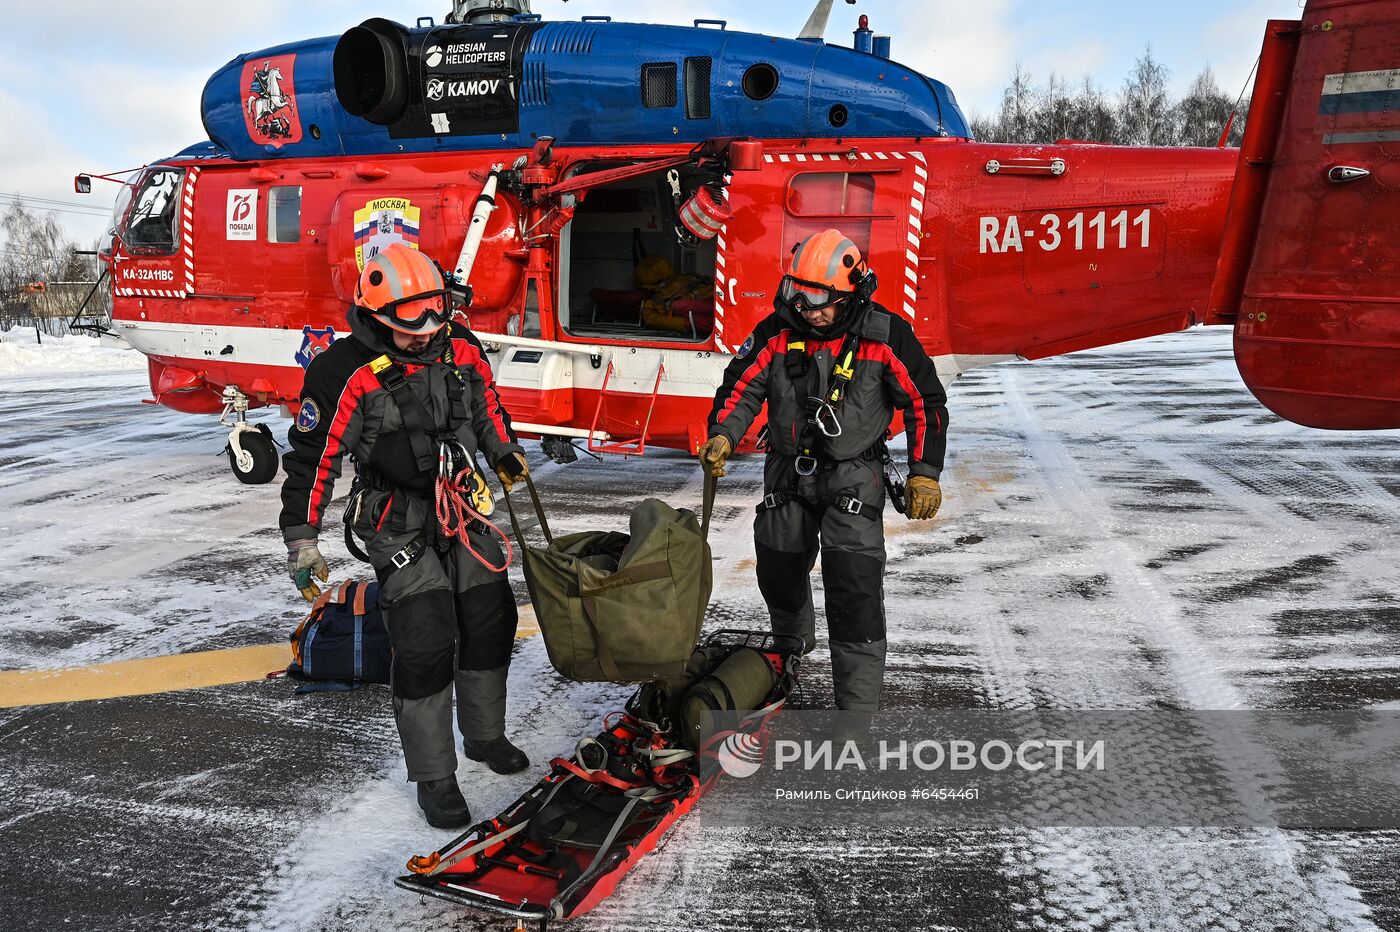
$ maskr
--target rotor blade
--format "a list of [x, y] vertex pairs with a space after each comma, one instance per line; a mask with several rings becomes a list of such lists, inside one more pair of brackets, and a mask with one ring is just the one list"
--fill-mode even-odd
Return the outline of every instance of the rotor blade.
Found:
[[797, 37], [799, 40], [810, 39], [823, 39], [833, 4], [833, 0], [818, 0], [804, 27]]

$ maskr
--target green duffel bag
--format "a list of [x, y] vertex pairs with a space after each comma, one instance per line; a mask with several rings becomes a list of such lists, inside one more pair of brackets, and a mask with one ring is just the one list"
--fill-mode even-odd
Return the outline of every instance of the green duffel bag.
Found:
[[711, 553], [707, 538], [714, 493], [714, 480], [706, 479], [702, 522], [693, 511], [673, 508], [656, 499], [645, 499], [630, 515], [629, 533], [594, 531], [553, 538], [532, 480], [525, 478], [547, 546], [527, 546], [508, 493], [506, 497], [529, 591], [551, 663], [562, 676], [580, 682], [637, 683], [681, 674], [698, 642], [712, 587]]

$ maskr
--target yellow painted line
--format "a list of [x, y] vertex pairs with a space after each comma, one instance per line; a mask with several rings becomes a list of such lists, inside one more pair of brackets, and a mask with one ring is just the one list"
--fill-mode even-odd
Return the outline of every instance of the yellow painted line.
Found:
[[518, 607], [519, 620], [516, 635], [517, 639], [533, 637], [541, 634], [537, 619], [532, 604], [527, 603]]
[[0, 708], [115, 698], [245, 682], [264, 678], [268, 672], [286, 667], [291, 658], [290, 644], [283, 643], [105, 663], [89, 666], [49, 670], [0, 672]]
[[[285, 669], [292, 659], [289, 642], [112, 662], [88, 666], [43, 670], [0, 671], [0, 709], [145, 695], [263, 680], [269, 672]], [[516, 638], [528, 638], [540, 634], [532, 606], [524, 605], [519, 608], [520, 621]]]

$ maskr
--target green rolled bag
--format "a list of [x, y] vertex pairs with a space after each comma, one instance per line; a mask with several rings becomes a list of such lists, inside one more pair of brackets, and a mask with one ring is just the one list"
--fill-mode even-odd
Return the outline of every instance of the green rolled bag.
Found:
[[627, 712], [658, 729], [669, 733], [688, 750], [697, 751], [708, 735], [715, 733], [715, 715], [724, 713], [753, 711], [763, 706], [777, 684], [777, 674], [765, 656], [753, 648], [712, 643], [695, 649], [682, 675], [648, 682], [629, 700]]
[[710, 672], [700, 678], [684, 692], [679, 704], [676, 724], [679, 739], [690, 751], [698, 751], [708, 737], [718, 730], [716, 723], [717, 714], [752, 711], [761, 708], [777, 683], [777, 673], [764, 655], [754, 648], [738, 647]]

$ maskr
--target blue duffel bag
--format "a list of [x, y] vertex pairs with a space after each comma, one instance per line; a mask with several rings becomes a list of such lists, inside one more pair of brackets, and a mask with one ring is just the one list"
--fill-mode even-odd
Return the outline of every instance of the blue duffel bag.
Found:
[[309, 613], [291, 636], [293, 660], [286, 674], [302, 682], [296, 693], [352, 689], [364, 683], [388, 684], [392, 652], [378, 599], [379, 587], [375, 582], [347, 581], [318, 597]]

